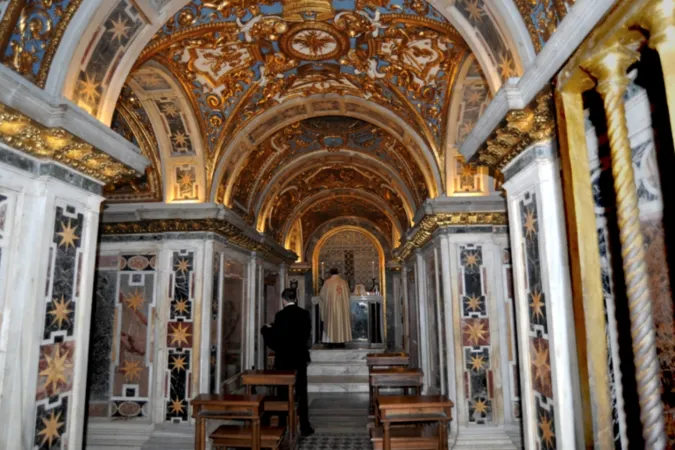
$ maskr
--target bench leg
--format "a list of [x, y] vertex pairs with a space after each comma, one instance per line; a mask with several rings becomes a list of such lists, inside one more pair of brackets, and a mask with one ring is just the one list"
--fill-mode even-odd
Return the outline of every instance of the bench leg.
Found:
[[439, 445], [439, 449], [442, 450], [447, 450], [448, 446], [448, 426], [446, 422], [441, 422], [439, 425], [439, 438], [440, 440]]
[[252, 422], [252, 447], [251, 445], [252, 450], [261, 450], [261, 428], [259, 419], [254, 419]]
[[390, 422], [387, 422], [383, 424], [384, 431], [383, 432], [383, 450], [391, 450]]

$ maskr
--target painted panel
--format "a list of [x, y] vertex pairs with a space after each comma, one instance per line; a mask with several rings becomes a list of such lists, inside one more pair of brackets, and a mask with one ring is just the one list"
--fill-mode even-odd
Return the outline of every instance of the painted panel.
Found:
[[167, 330], [167, 342], [166, 393], [166, 421], [174, 423], [187, 422], [189, 417], [189, 401], [192, 395], [190, 388], [192, 373], [193, 362], [194, 308], [194, 265], [195, 261], [194, 252], [183, 250], [172, 253], [172, 275], [170, 283], [170, 307]]
[[458, 282], [460, 297], [462, 340], [463, 376], [464, 390], [467, 401], [468, 423], [480, 425], [493, 423], [494, 393], [493, 381], [494, 377], [489, 313], [490, 307], [486, 293], [486, 270], [483, 257], [483, 247], [475, 244], [459, 245], [458, 257], [460, 270]]
[[85, 222], [84, 215], [73, 206], [65, 205], [56, 205], [53, 232], [48, 254], [48, 263], [47, 280], [44, 293], [44, 326], [40, 337], [35, 416], [34, 448], [39, 450], [67, 447], [68, 439], [67, 433], [70, 411], [68, 407], [72, 397], [75, 351], [77, 343], [75, 339], [75, 325], [76, 309], [79, 298], [79, 286], [82, 255], [82, 239]]
[[537, 440], [540, 449], [557, 449], [555, 430], [555, 414], [550, 357], [550, 346], [548, 322], [547, 294], [543, 291], [542, 268], [541, 270], [537, 195], [533, 193], [526, 193], [519, 205], [519, 220], [522, 231], [526, 271], [525, 283], [528, 301], [528, 308], [529, 324], [528, 331], [529, 341], [523, 347], [528, 349], [533, 388], [532, 392], [535, 418], [532, 422], [537, 424]]

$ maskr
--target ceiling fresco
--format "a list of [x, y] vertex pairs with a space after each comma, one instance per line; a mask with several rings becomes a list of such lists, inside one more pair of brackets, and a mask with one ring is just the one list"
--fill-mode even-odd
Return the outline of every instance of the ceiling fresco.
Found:
[[300, 0], [268, 1], [264, 2], [195, 0], [176, 14], [155, 36], [139, 59], [138, 66], [151, 59], [169, 67], [190, 95], [193, 105], [199, 116], [209, 151], [215, 157], [239, 128], [268, 108], [291, 98], [326, 92], [357, 96], [380, 104], [397, 114], [426, 139], [429, 146], [437, 151], [442, 145], [449, 98], [458, 64], [469, 51], [463, 40], [447, 20], [425, 2], [408, 0], [318, 0], [310, 2]]
[[299, 158], [314, 155], [324, 159], [327, 152], [335, 156], [348, 151], [369, 157], [387, 167], [398, 176], [412, 196], [415, 208], [430, 195], [424, 176], [409, 150], [388, 133], [380, 128], [364, 121], [343, 116], [325, 116], [297, 122], [282, 129], [263, 142], [252, 155], [236, 178], [228, 181], [234, 185], [230, 198], [224, 199], [226, 204], [249, 218], [255, 211], [255, 207], [263, 200], [260, 196], [263, 190], [280, 170]]

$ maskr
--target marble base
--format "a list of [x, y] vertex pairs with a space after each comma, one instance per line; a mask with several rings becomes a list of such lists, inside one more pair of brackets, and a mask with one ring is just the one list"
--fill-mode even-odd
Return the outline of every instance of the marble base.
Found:
[[516, 450], [523, 447], [517, 447], [503, 428], [497, 427], [482, 426], [480, 427], [460, 427], [455, 445], [450, 447], [454, 450], [474, 450], [478, 449], [493, 450]]
[[326, 393], [359, 393], [368, 392], [368, 369], [366, 361], [368, 353], [382, 352], [384, 348], [323, 349], [314, 349], [310, 351], [312, 363], [308, 367], [309, 382], [308, 391], [315, 393], [321, 392]]
[[308, 392], [313, 393], [338, 393], [342, 392], [347, 393], [361, 393], [369, 391], [368, 376], [351, 376], [340, 375], [336, 376], [309, 376]]
[[313, 363], [308, 366], [308, 376], [343, 376], [341, 375], [350, 376], [368, 376], [368, 367], [361, 362], [363, 361], [347, 362], [341, 362], [343, 361], [333, 362], [326, 361], [319, 363]]

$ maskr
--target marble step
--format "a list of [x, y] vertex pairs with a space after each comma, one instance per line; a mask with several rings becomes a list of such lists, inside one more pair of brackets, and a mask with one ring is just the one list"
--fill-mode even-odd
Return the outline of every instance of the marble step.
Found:
[[312, 362], [336, 362], [361, 361], [365, 366], [367, 354], [372, 353], [379, 352], [382, 350], [368, 349], [315, 349], [310, 350], [310, 354]]
[[308, 367], [308, 376], [320, 376], [333, 375], [337, 376], [342, 375], [355, 375], [368, 376], [368, 366], [361, 361], [344, 361], [332, 362], [325, 361], [321, 362], [313, 362]]
[[315, 392], [336, 393], [347, 392], [351, 393], [358, 392], [368, 392], [369, 388], [367, 375], [350, 375], [324, 376], [321, 375], [317, 376], [308, 376], [308, 392]]
[[474, 450], [478, 449], [495, 450], [516, 450], [518, 449], [506, 433], [504, 429], [495, 427], [486, 426], [480, 428], [476, 427], [466, 428], [460, 428], [457, 440], [452, 448], [455, 450]]

